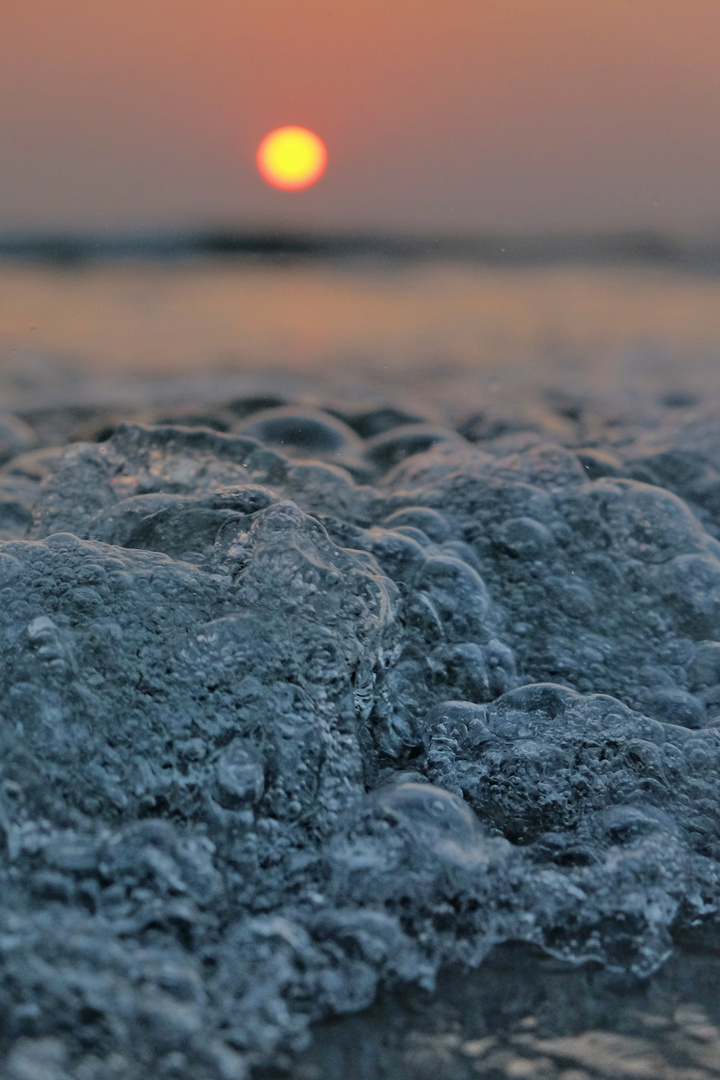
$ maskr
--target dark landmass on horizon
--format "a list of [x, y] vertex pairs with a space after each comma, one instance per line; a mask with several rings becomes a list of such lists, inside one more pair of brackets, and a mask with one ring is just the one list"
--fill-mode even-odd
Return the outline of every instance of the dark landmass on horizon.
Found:
[[596, 233], [511, 235], [411, 235], [363, 231], [321, 232], [263, 229], [210, 228], [185, 231], [149, 232], [120, 232], [104, 235], [64, 232], [19, 232], [0, 234], [0, 259], [71, 266], [96, 261], [135, 259], [158, 261], [180, 261], [185, 259], [295, 261], [349, 260], [367, 258], [401, 262], [424, 261], [455, 261], [482, 265], [516, 267], [571, 264], [656, 266], [698, 272], [720, 273], [720, 237], [707, 240], [682, 240], [665, 233], [646, 230], [633, 230]]

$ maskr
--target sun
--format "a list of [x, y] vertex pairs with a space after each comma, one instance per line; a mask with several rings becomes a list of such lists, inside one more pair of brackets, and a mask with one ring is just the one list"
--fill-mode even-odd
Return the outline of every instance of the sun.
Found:
[[304, 189], [315, 183], [325, 171], [327, 160], [327, 150], [321, 139], [311, 131], [303, 127], [295, 126], [286, 126], [271, 131], [261, 142], [256, 154], [256, 163], [261, 176], [271, 185], [277, 188], [290, 191]]

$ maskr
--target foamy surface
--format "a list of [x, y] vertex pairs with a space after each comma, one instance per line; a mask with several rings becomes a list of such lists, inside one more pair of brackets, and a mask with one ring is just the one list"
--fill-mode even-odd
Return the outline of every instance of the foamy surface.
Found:
[[720, 280], [671, 271], [576, 268], [504, 271], [456, 266], [200, 264], [124, 264], [62, 269], [4, 267], [0, 281], [1, 496], [0, 821], [7, 851], [0, 863], [0, 992], [7, 1020], [0, 1047], [11, 1080], [142, 1080], [152, 1075], [201, 1080], [512, 1076], [554, 1080], [618, 1077], [708, 1080], [719, 1075], [718, 946], [720, 699], [720, 403]]

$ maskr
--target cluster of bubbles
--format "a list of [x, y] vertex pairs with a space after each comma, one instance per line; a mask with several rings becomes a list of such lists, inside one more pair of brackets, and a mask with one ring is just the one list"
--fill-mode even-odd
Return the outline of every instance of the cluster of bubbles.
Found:
[[559, 957], [647, 976], [669, 955], [673, 934], [712, 933], [720, 890], [720, 502], [720, 452], [697, 417], [629, 439], [610, 425], [559, 440], [536, 422], [495, 429], [479, 414], [453, 427], [401, 407], [297, 406], [283, 401], [241, 400], [204, 413], [176, 411], [118, 423], [65, 446], [29, 449], [33, 434], [7, 420], [8, 460], [0, 474], [0, 744], [0, 826], [7, 851], [0, 867], [0, 989], [8, 1048], [19, 1039], [51, 1040], [57, 1076], [86, 1079], [148, 1075], [239, 1080], [250, 1066], [304, 1046], [312, 1020], [369, 1005], [380, 981], [410, 980], [429, 987], [443, 962], [479, 964], [497, 943], [525, 940]]

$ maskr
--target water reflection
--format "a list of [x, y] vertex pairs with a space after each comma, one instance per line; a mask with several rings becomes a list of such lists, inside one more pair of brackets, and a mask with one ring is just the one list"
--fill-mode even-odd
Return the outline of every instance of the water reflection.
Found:
[[[359, 1015], [316, 1026], [313, 1047], [292, 1067], [294, 1080], [380, 1080], [389, 1077], [404, 1080], [468, 1080], [478, 1077], [530, 1080], [709, 1080], [720, 1075], [720, 1006], [717, 995], [717, 958], [689, 948], [677, 952], [656, 976], [645, 982], [612, 978], [593, 965], [573, 969], [519, 946], [509, 945], [498, 948], [478, 971], [446, 970], [441, 974], [435, 994], [413, 988], [384, 992], [372, 1007]], [[278, 1070], [267, 1077], [287, 1075]]]

